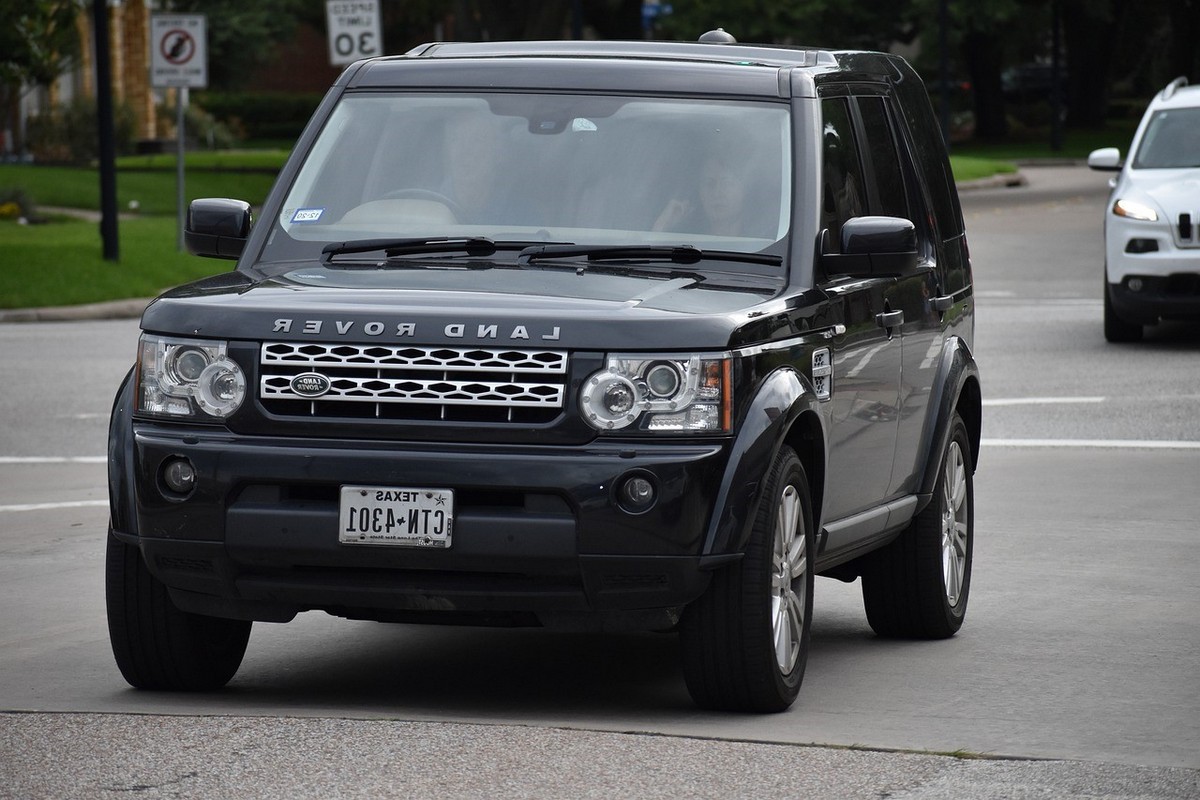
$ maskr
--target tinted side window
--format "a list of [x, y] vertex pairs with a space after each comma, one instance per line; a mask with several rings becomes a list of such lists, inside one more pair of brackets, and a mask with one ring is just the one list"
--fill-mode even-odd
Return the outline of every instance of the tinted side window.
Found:
[[924, 87], [914, 73], [905, 66], [906, 77], [896, 83], [896, 88], [900, 98], [902, 111], [910, 131], [916, 157], [921, 167], [933, 207], [938, 220], [941, 238], [947, 240], [962, 234], [962, 225], [955, 196], [954, 184], [939, 127]]
[[827, 252], [840, 252], [840, 237], [842, 224], [849, 219], [866, 214], [862, 162], [847, 99], [839, 97], [822, 100], [823, 129], [823, 155], [821, 224], [828, 232], [826, 247]]
[[901, 162], [896, 142], [882, 97], [859, 97], [858, 103], [866, 141], [866, 148], [870, 155], [875, 183], [876, 198], [872, 212], [883, 215], [910, 218]]

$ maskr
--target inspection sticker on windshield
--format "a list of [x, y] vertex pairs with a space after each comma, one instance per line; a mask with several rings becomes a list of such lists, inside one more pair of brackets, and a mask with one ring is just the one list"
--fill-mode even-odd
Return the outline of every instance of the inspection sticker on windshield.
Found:
[[445, 549], [450, 547], [453, 524], [454, 493], [451, 489], [443, 489], [369, 486], [342, 486], [340, 496], [339, 519], [339, 541], [343, 544], [358, 544]]
[[322, 207], [320, 208], [305, 208], [297, 209], [291, 220], [292, 223], [314, 223], [318, 222], [326, 208]]

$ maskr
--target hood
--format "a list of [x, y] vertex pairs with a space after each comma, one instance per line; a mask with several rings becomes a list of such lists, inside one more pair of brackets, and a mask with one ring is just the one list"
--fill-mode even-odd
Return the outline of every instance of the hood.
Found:
[[1200, 169], [1162, 169], [1130, 171], [1128, 189], [1133, 190], [1122, 194], [1129, 199], [1135, 199], [1131, 193], [1140, 194], [1149, 201], [1170, 220], [1174, 220], [1181, 213], [1189, 213], [1194, 217], [1200, 213]]
[[[571, 348], [576, 349], [718, 349], [741, 346], [761, 337], [762, 305], [775, 295], [783, 283], [754, 278], [676, 273], [672, 276], [618, 274], [614, 272], [501, 268], [471, 269], [458, 268], [350, 269], [307, 265], [257, 283], [242, 272], [227, 273], [174, 289], [150, 304], [142, 318], [142, 329], [158, 333], [244, 340], [325, 341]], [[752, 335], [747, 327], [752, 319], [760, 332]]]

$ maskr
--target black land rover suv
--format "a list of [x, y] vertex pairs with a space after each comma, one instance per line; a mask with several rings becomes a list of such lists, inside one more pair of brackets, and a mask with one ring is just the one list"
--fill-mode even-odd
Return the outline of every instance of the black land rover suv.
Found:
[[247, 204], [219, 198], [192, 202], [185, 238], [195, 254], [237, 259], [237, 270], [167, 292], [145, 310], [137, 361], [116, 397], [110, 436], [111, 531], [107, 559], [107, 609], [116, 663], [134, 687], [205, 690], [226, 684], [240, 665], [253, 621], [283, 622], [308, 609], [361, 620], [678, 631], [687, 688], [702, 707], [772, 711], [794, 702], [808, 659], [814, 575], [861, 581], [868, 621], [880, 635], [937, 639], [955, 634], [966, 612], [972, 560], [972, 482], [980, 436], [980, 387], [973, 351], [974, 296], [963, 223], [945, 152], [921, 80], [902, 59], [885, 54], [701, 43], [530, 42], [432, 45], [350, 66], [323, 100], [253, 226]]

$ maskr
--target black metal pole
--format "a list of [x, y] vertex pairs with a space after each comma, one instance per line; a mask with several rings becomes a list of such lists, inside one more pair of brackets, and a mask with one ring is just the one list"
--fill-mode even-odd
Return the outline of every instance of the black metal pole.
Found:
[[111, 68], [107, 0], [93, 0], [93, 21], [96, 61], [96, 87], [101, 213], [100, 231], [103, 245], [103, 259], [116, 262], [119, 257], [119, 247], [117, 217], [114, 122], [111, 81]]
[[1061, 5], [1060, 0], [1055, 0], [1052, 4], [1052, 21], [1051, 90], [1050, 100], [1052, 120], [1050, 149], [1055, 152], [1061, 151], [1063, 147], [1063, 111], [1061, 51]]

